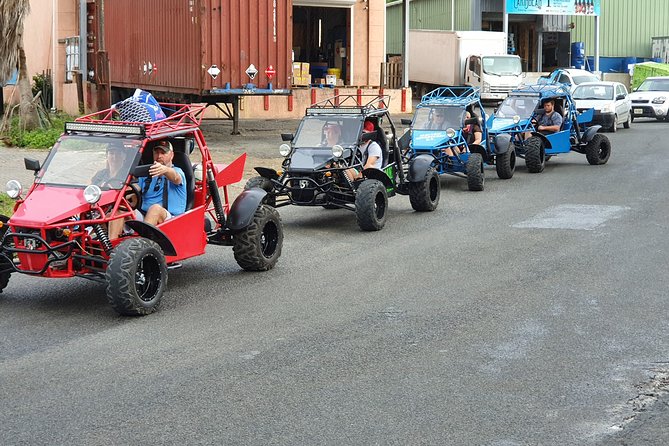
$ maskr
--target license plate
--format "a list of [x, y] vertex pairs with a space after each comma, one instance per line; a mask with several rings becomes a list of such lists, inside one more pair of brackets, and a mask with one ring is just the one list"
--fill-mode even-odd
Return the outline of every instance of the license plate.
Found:
[[634, 109], [633, 112], [635, 114], [643, 114], [643, 109]]

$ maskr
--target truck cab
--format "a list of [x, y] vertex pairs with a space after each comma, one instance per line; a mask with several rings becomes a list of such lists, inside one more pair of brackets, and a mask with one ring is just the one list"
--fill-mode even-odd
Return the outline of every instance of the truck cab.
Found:
[[507, 97], [509, 93], [519, 86], [524, 76], [519, 56], [515, 55], [469, 55], [464, 65], [464, 73], [463, 77], [465, 85], [468, 86], [479, 88], [481, 100], [488, 101], [500, 101]]

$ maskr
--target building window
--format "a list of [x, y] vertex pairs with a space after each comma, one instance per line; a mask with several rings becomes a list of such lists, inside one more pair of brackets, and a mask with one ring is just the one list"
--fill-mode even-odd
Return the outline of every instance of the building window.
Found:
[[65, 50], [66, 54], [65, 69], [65, 82], [70, 83], [74, 81], [75, 77], [80, 70], [79, 57], [79, 37], [77, 36], [75, 37], [69, 37], [65, 39]]

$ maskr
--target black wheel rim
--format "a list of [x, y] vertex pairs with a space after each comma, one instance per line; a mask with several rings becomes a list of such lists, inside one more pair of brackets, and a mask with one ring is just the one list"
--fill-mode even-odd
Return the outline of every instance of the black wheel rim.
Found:
[[154, 299], [161, 285], [162, 275], [159, 260], [153, 255], [146, 255], [139, 261], [135, 275], [135, 285], [137, 293], [142, 301], [149, 302]]
[[260, 236], [260, 243], [261, 251], [264, 257], [268, 258], [272, 256], [275, 252], [278, 245], [279, 231], [277, 225], [273, 222], [268, 222], [263, 228], [262, 232]]
[[607, 144], [603, 143], [600, 144], [599, 152], [599, 156], [600, 160], [603, 160], [607, 157], [608, 153], [608, 149], [609, 151]]
[[378, 193], [376, 196], [374, 206], [374, 210], [377, 220], [381, 220], [383, 217], [385, 213], [385, 201], [382, 193]]

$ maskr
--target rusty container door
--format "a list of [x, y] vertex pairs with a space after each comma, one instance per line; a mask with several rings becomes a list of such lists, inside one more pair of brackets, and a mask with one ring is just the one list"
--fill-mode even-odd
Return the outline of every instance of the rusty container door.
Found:
[[[264, 71], [271, 65], [276, 73], [272, 80], [273, 88], [278, 89], [290, 88], [289, 77], [292, 73], [292, 0], [201, 0], [205, 9], [203, 14], [202, 31], [203, 64], [207, 69], [214, 65], [222, 71], [215, 79], [205, 72], [204, 84], [206, 90], [224, 88], [227, 82], [234, 89], [238, 89], [249, 83], [253, 83], [259, 88], [267, 88], [269, 80]], [[259, 72], [252, 81], [247, 75], [246, 70], [252, 63]]]
[[200, 12], [197, 0], [114, 0], [105, 2], [105, 33], [110, 65], [110, 78], [113, 87], [140, 88], [149, 90], [188, 94], [200, 94], [202, 89], [203, 75], [201, 59], [201, 29]]
[[[239, 89], [251, 82], [259, 88], [267, 88], [268, 80], [265, 71], [270, 64], [276, 72], [272, 80], [274, 90], [290, 88], [292, 37], [292, 0], [114, 0], [105, 2], [105, 34], [110, 63], [110, 78], [113, 87], [135, 88], [194, 95], [208, 95], [213, 90], [225, 88], [227, 84], [233, 89]], [[245, 73], [251, 63], [257, 68], [258, 74], [252, 82]]]

